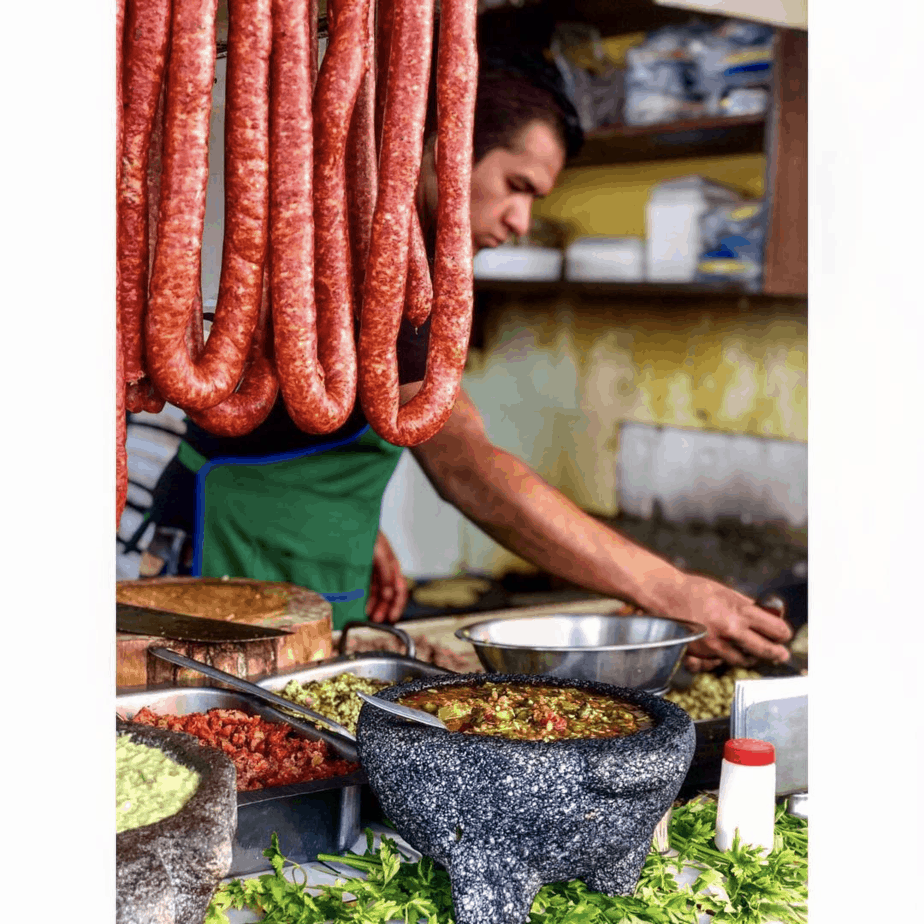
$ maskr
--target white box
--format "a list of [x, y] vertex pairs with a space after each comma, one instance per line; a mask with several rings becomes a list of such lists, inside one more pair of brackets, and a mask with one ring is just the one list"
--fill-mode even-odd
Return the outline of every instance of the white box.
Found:
[[577, 239], [568, 246], [565, 253], [565, 279], [577, 281], [626, 282], [639, 282], [644, 280], [645, 240], [639, 237], [587, 237]]
[[647, 279], [652, 282], [687, 283], [695, 279], [698, 260], [701, 254], [700, 218], [708, 210], [718, 205], [741, 202], [744, 198], [733, 190], [698, 176], [690, 176], [659, 183], [652, 188], [646, 208], [646, 267]]
[[474, 258], [474, 278], [479, 279], [489, 279], [504, 280], [512, 279], [550, 281], [561, 280], [563, 253], [560, 249], [531, 246], [515, 246], [510, 244], [480, 251]]

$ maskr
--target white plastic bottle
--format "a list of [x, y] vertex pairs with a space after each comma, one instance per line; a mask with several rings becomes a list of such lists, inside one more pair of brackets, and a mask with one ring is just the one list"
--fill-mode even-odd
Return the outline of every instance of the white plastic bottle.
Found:
[[715, 840], [718, 850], [725, 851], [730, 849], [737, 829], [741, 844], [749, 844], [769, 852], [773, 849], [775, 806], [776, 772], [774, 746], [768, 742], [749, 738], [736, 738], [725, 741], [721, 770]]

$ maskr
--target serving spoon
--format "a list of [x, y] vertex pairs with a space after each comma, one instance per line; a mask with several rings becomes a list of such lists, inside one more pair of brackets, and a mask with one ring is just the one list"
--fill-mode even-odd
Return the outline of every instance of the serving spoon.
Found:
[[357, 692], [358, 696], [365, 702], [388, 713], [422, 724], [449, 731], [448, 726], [436, 716], [427, 712], [388, 701], [378, 697]]
[[[288, 710], [309, 719], [318, 736], [341, 749], [348, 743], [352, 752], [356, 737], [346, 728], [332, 719], [247, 681], [212, 666], [187, 657], [170, 649], [162, 647], [152, 647], [147, 650], [153, 655], [170, 663], [196, 671], [214, 680], [220, 681], [237, 690], [259, 699], [271, 705], [278, 710]], [[323, 723], [330, 731], [318, 726], [314, 723]]]

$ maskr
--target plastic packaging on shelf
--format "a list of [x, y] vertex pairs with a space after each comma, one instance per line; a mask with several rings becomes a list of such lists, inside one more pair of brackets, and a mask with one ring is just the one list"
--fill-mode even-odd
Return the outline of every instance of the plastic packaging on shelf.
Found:
[[560, 249], [530, 245], [518, 246], [510, 244], [505, 244], [495, 248], [482, 250], [474, 257], [474, 275], [475, 279], [498, 280], [514, 280], [557, 281], [561, 279], [563, 259], [563, 254]]
[[696, 61], [691, 52], [691, 45], [698, 37], [707, 35], [709, 27], [700, 21], [696, 20], [686, 25], [668, 26], [650, 33], [642, 44], [628, 49], [626, 53], [626, 81], [625, 122], [631, 125], [645, 125], [699, 117], [704, 110], [696, 87]]
[[719, 205], [703, 214], [700, 219], [701, 254], [696, 267], [695, 281], [702, 284], [723, 285], [734, 283], [742, 285], [749, 292], [759, 292], [762, 284], [764, 248], [769, 210], [764, 199], [740, 204]]
[[716, 824], [715, 843], [719, 850], [726, 851], [732, 846], [736, 831], [741, 843], [756, 847], [768, 853], [773, 849], [774, 833], [776, 778], [775, 751], [773, 745], [768, 742], [750, 738], [732, 738], [725, 741], [721, 769]]
[[646, 275], [649, 282], [690, 283], [696, 279], [699, 259], [703, 251], [700, 221], [703, 215], [721, 205], [741, 205], [742, 197], [733, 190], [699, 176], [687, 176], [659, 183], [652, 188], [646, 208]]
[[[701, 100], [708, 116], [753, 114], [763, 112], [769, 99], [769, 89], [773, 68], [773, 30], [769, 26], [732, 20], [724, 23], [718, 28], [691, 41], [688, 50], [694, 62], [694, 89]], [[752, 91], [742, 94], [741, 90]]]
[[773, 28], [761, 24], [736, 20], [724, 20], [717, 25], [695, 19], [686, 24], [668, 26], [650, 33], [643, 43], [626, 51], [625, 122], [631, 125], [644, 125], [704, 117], [752, 115], [763, 113], [767, 109], [773, 66]]
[[642, 237], [607, 237], [597, 236], [579, 238], [572, 242], [565, 251], [565, 278], [574, 281], [599, 282], [641, 282], [645, 279], [644, 267], [645, 243]]
[[622, 123], [625, 88], [625, 71], [614, 64], [607, 55], [598, 29], [583, 23], [560, 23], [553, 34], [549, 49], [577, 111], [582, 129], [586, 132], [606, 126]]

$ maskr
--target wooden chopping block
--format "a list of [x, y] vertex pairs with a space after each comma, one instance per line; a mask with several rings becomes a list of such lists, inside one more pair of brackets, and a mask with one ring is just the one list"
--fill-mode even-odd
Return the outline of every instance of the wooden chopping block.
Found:
[[292, 583], [257, 581], [240, 578], [159, 577], [116, 583], [116, 602], [147, 606], [187, 615], [289, 630], [291, 634], [278, 638], [236, 643], [211, 643], [189, 642], [116, 632], [117, 688], [119, 692], [177, 686], [221, 686], [203, 675], [170, 664], [148, 654], [149, 646], [164, 646], [242, 678], [253, 680], [298, 668], [331, 656], [331, 604], [320, 595]]

